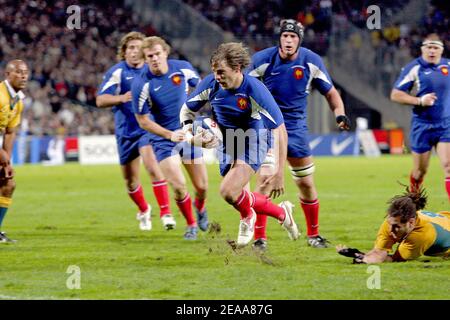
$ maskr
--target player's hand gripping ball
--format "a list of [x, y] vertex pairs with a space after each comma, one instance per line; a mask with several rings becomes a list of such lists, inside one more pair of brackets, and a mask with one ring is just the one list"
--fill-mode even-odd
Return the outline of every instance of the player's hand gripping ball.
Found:
[[195, 120], [193, 124], [192, 130], [194, 135], [194, 140], [200, 139], [199, 143], [202, 147], [207, 148], [214, 148], [218, 146], [223, 140], [223, 136], [221, 131], [218, 125], [215, 121], [208, 117], [200, 117]]
[[217, 140], [223, 141], [223, 136], [218, 124], [212, 119], [208, 117], [199, 117], [194, 121], [193, 128], [193, 134], [195, 135], [201, 132], [206, 131], [215, 136], [219, 139]]

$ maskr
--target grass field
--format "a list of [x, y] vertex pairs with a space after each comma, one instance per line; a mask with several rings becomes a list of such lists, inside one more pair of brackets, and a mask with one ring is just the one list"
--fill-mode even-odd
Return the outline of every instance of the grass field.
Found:
[[[381, 289], [367, 289], [367, 279], [371, 276], [366, 265], [352, 265], [351, 260], [338, 255], [333, 247], [326, 249], [312, 249], [307, 247], [304, 237], [297, 241], [290, 241], [282, 228], [271, 219], [269, 225], [269, 251], [263, 256], [258, 255], [249, 247], [236, 252], [227, 244], [226, 239], [236, 239], [238, 227], [238, 213], [217, 195], [220, 179], [216, 166], [209, 167], [210, 189], [208, 204], [210, 220], [221, 224], [221, 233], [201, 233], [196, 243], [183, 240], [184, 223], [174, 203], [172, 203], [179, 227], [171, 232], [164, 231], [159, 221], [157, 209], [153, 213], [153, 231], [140, 232], [135, 216], [136, 210], [126, 194], [118, 166], [84, 166], [69, 164], [61, 167], [25, 166], [16, 168], [17, 187], [14, 202], [5, 220], [3, 229], [13, 238], [20, 240], [15, 245], [0, 245], [0, 299], [284, 299], [448, 299], [450, 295], [450, 260], [426, 257], [414, 262], [380, 265]], [[377, 159], [357, 158], [317, 158], [316, 182], [321, 203], [321, 233], [335, 245], [341, 243], [367, 250], [371, 248], [378, 228], [383, 219], [387, 199], [403, 190], [396, 181], [407, 183], [412, 159], [408, 156], [385, 157]], [[429, 195], [429, 211], [450, 209], [444, 188], [443, 174], [437, 159], [433, 156], [426, 184]], [[304, 219], [298, 203], [294, 184], [286, 173], [287, 192], [282, 198], [296, 203], [295, 215], [304, 231]], [[68, 290], [66, 283], [71, 275], [67, 271], [72, 264], [80, 268], [81, 289]], [[156, 207], [148, 177], [144, 176], [144, 189], [152, 207]]]

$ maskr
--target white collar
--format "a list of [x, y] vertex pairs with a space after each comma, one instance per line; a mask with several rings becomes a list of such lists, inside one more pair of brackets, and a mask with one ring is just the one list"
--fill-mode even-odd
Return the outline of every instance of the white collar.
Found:
[[17, 93], [14, 89], [9, 83], [8, 80], [4, 79], [6, 80], [4, 81], [9, 92], [13, 99], [14, 98], [18, 95], [20, 100], [21, 99], [23, 100], [25, 97], [25, 95], [20, 89]]

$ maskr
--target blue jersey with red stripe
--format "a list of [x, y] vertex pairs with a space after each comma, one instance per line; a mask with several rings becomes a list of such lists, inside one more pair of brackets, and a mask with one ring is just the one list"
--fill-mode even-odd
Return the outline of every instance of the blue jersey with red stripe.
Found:
[[450, 67], [450, 60], [442, 57], [438, 64], [433, 64], [426, 62], [421, 56], [407, 65], [402, 71], [394, 86], [397, 89], [411, 94], [420, 97], [428, 93], [434, 92], [438, 98], [431, 107], [414, 106], [413, 110], [413, 120], [417, 120], [421, 122], [439, 122], [444, 119], [450, 117], [450, 77], [449, 73]]
[[[147, 114], [151, 115], [153, 120], [161, 126], [172, 131], [180, 128], [179, 116], [180, 110], [186, 99], [188, 93], [189, 87], [195, 87], [198, 83], [200, 79], [198, 74], [189, 62], [185, 61], [169, 59], [168, 64], [169, 69], [167, 73], [159, 76], [152, 74], [149, 69], [143, 73], [134, 81], [132, 86], [133, 106], [134, 113], [142, 115]], [[160, 140], [165, 138], [155, 136], [155, 139]]]
[[326, 94], [333, 86], [332, 81], [319, 55], [308, 49], [300, 47], [298, 57], [292, 61], [284, 60], [280, 57], [277, 46], [262, 50], [253, 55], [251, 65], [248, 70], [250, 75], [259, 78], [267, 87], [279, 106], [283, 114], [286, 124], [286, 128], [293, 130], [298, 126], [298, 120], [305, 120], [307, 116], [307, 97], [312, 86], [318, 89], [322, 94]]
[[[98, 89], [98, 95], [108, 94], [113, 95], [121, 95], [131, 90], [131, 84], [134, 79], [144, 72], [148, 70], [147, 64], [140, 68], [135, 68], [128, 65], [125, 61], [121, 61], [110, 68], [105, 74], [102, 82]], [[113, 107], [112, 110], [114, 112], [115, 126], [115, 133], [117, 137], [128, 138], [134, 138], [142, 135], [146, 133], [146, 131], [140, 128], [134, 115], [131, 101], [119, 104]]]

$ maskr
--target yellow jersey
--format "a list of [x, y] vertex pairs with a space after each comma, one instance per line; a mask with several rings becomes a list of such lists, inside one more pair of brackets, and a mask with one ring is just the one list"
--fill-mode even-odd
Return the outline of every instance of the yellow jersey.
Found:
[[432, 256], [450, 256], [450, 212], [444, 211], [436, 213], [425, 211], [417, 211], [416, 226], [405, 238], [396, 240], [390, 236], [391, 228], [386, 219], [379, 229], [374, 248], [378, 249], [390, 251], [395, 243], [399, 242], [396, 254], [400, 255], [402, 259], [407, 260], [415, 259], [423, 255]]
[[0, 132], [4, 132], [6, 128], [13, 128], [19, 125], [21, 119], [21, 115], [23, 108], [23, 100], [25, 96], [21, 91], [16, 92], [10, 85], [7, 80], [0, 82]]

